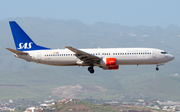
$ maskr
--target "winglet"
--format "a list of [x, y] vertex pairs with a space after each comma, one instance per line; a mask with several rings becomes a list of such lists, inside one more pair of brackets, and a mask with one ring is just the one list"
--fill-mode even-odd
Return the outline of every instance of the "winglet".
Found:
[[16, 54], [27, 55], [28, 53], [16, 50], [9, 48], [5, 48], [8, 50]]

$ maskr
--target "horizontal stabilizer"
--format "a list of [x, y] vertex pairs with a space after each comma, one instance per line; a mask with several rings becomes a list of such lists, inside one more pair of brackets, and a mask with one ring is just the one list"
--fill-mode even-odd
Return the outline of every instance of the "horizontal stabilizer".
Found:
[[5, 48], [8, 50], [16, 54], [19, 54], [24, 55], [28, 54], [28, 53], [16, 50], [9, 48]]

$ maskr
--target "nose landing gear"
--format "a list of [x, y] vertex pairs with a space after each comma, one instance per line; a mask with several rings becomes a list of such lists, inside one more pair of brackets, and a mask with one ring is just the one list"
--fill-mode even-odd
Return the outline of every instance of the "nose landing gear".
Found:
[[165, 64], [163, 63], [158, 63], [156, 66], [156, 71], [160, 70], [159, 69], [158, 65], [159, 66], [161, 66]]
[[160, 70], [159, 69], [158, 65], [157, 67], [156, 65], [156, 71]]

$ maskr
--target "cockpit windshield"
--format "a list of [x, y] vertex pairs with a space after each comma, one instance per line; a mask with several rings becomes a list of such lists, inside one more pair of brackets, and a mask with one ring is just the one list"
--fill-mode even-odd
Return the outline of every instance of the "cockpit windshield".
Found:
[[161, 54], [169, 54], [166, 52], [161, 52]]

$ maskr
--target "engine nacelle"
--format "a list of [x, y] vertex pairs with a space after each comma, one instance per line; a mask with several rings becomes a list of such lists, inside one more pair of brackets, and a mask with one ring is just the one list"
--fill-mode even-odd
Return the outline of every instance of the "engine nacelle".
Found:
[[101, 60], [100, 63], [101, 67], [105, 70], [114, 70], [119, 68], [119, 66], [117, 64], [117, 59], [115, 58], [105, 58]]

